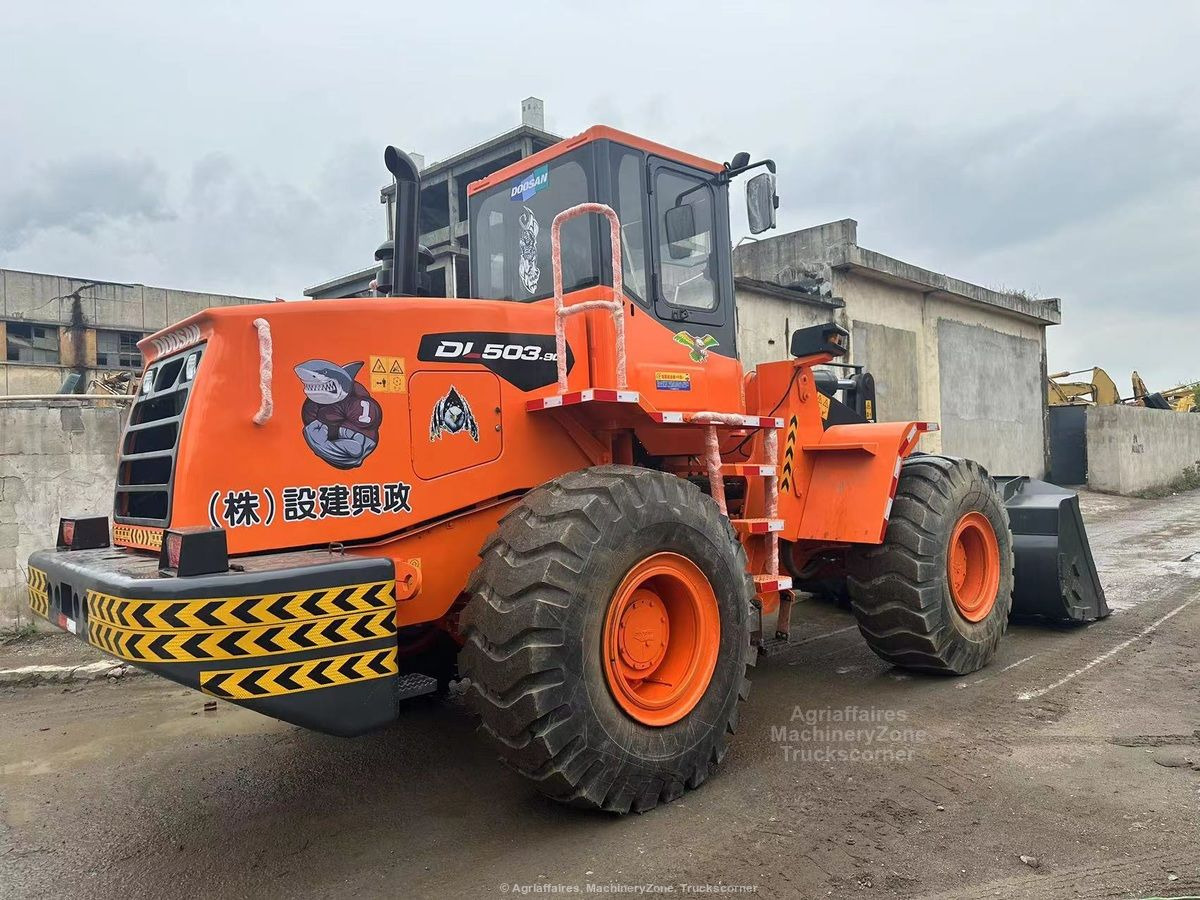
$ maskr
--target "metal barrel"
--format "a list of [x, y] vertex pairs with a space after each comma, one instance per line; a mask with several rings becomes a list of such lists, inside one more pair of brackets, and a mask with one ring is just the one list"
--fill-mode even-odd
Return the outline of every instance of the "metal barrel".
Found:
[[1066, 624], [1091, 622], [1108, 616], [1110, 612], [1089, 545], [1076, 492], [1025, 476], [993, 477], [1009, 515], [1013, 539], [1015, 566], [1012, 619], [1032, 619]]

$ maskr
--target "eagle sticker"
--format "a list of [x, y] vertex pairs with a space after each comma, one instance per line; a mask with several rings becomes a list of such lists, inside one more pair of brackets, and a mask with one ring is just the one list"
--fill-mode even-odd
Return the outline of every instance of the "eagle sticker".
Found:
[[357, 468], [378, 447], [380, 426], [383, 416], [381, 407], [366, 388], [354, 379], [365, 363], [357, 361], [341, 365], [322, 359], [313, 359], [294, 367], [303, 387], [305, 398], [301, 411], [304, 438], [312, 452], [330, 465], [342, 470]]
[[685, 331], [674, 333], [673, 338], [676, 342], [689, 349], [689, 356], [695, 362], [700, 363], [705, 361], [711, 348], [718, 346], [719, 342], [708, 333], [698, 338]]
[[451, 385], [449, 392], [436, 403], [432, 413], [429, 431], [430, 442], [440, 440], [444, 434], [454, 434], [466, 431], [475, 443], [479, 442], [478, 426], [470, 407], [465, 398]]

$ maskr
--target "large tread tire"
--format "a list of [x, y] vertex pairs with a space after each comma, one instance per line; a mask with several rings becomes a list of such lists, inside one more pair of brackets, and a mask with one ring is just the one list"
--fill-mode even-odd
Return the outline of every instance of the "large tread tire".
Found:
[[[738, 703], [748, 695], [747, 665], [752, 664], [749, 618], [754, 592], [741, 543], [713, 500], [683, 479], [654, 470], [612, 465], [568, 473], [527, 494], [503, 520], [480, 552], [481, 562], [468, 583], [469, 598], [460, 620], [465, 643], [459, 657], [460, 673], [468, 679], [467, 699], [504, 760], [551, 798], [578, 806], [622, 813], [646, 811], [702, 784], [722, 760], [737, 723]], [[609, 691], [601, 658], [603, 622], [610, 599], [627, 572], [650, 553], [662, 551], [680, 553], [699, 566], [715, 590], [720, 618], [720, 647], [712, 678], [694, 710], [676, 723], [661, 727], [645, 726], [624, 713]]]
[[[1007, 511], [986, 470], [975, 461], [925, 454], [905, 458], [884, 542], [878, 546], [856, 549], [847, 556], [848, 586], [859, 629], [872, 650], [884, 660], [905, 668], [925, 672], [963, 675], [979, 670], [992, 658], [1005, 631], [1012, 604], [1013, 574], [1013, 543]], [[952, 597], [946, 561], [955, 524], [969, 512], [981, 512], [993, 526], [999, 550], [999, 583], [994, 604], [983, 620], [974, 623], [959, 613]]]

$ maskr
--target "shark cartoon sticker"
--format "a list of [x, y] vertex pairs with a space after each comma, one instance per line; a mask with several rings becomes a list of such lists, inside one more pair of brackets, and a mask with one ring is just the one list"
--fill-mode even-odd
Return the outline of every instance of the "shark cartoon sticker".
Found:
[[301, 411], [304, 438], [309, 447], [318, 457], [338, 469], [358, 468], [379, 444], [379, 429], [383, 416], [381, 407], [366, 388], [354, 379], [363, 365], [362, 360], [340, 365], [324, 359], [313, 359], [294, 367], [303, 387], [305, 398]]
[[673, 335], [674, 340], [678, 343], [689, 349], [691, 359], [695, 362], [700, 363], [705, 361], [711, 348], [718, 346], [719, 342], [710, 335], [706, 334], [698, 338], [685, 331], [680, 331]]
[[448, 393], [435, 404], [431, 418], [429, 433], [430, 441], [440, 440], [443, 435], [467, 432], [475, 443], [479, 442], [478, 426], [468, 403], [464, 397], [451, 385]]

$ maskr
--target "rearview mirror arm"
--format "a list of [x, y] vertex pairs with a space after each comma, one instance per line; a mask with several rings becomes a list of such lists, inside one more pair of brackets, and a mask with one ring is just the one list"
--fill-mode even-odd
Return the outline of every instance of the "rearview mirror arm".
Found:
[[728, 163], [725, 164], [726, 168], [715, 176], [716, 183], [728, 183], [735, 177], [755, 168], [766, 166], [769, 172], [776, 175], [776, 163], [771, 159], [764, 159], [759, 161], [750, 163], [735, 168]]
[[727, 161], [723, 170], [704, 179], [702, 183], [686, 190], [677, 196], [674, 205], [679, 207], [687, 196], [708, 184], [728, 184], [737, 176], [753, 169], [764, 166], [773, 174], [777, 172], [775, 162], [771, 159], [765, 159], [738, 167], [733, 167]]

